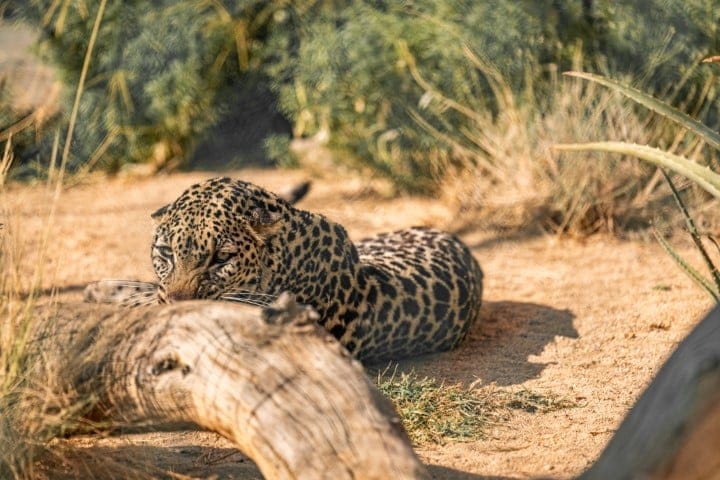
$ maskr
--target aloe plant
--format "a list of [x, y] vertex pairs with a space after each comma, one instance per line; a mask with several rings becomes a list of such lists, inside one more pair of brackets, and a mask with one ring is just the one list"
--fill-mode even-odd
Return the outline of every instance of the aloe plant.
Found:
[[[720, 300], [720, 273], [708, 254], [702, 242], [701, 236], [665, 169], [670, 170], [689, 179], [720, 200], [720, 175], [709, 168], [696, 163], [686, 157], [649, 146], [632, 143], [611, 141], [553, 145], [555, 149], [566, 151], [598, 151], [633, 156], [659, 167], [663, 172], [686, 222], [689, 232], [705, 263], [710, 272], [712, 280], [708, 280], [680, 256], [656, 230], [655, 236], [663, 247], [686, 273], [704, 290], [717, 301]], [[705, 125], [666, 103], [641, 91], [607, 78], [583, 72], [566, 72], [565, 75], [584, 79], [605, 86], [626, 96], [637, 103], [693, 132], [704, 140], [710, 146], [720, 151], [720, 135]], [[720, 56], [707, 58], [706, 62], [720, 61]]]

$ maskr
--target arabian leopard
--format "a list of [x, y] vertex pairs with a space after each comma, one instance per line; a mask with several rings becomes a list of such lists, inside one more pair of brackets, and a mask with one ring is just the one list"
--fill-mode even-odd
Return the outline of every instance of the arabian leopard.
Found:
[[[483, 274], [471, 251], [453, 235], [435, 229], [416, 227], [379, 235], [353, 243], [343, 227], [323, 216], [296, 208], [288, 201], [251, 183], [227, 178], [216, 178], [192, 186], [172, 203], [161, 208], [151, 215], [156, 222], [152, 246], [152, 263], [160, 285], [141, 290], [140, 299], [134, 303], [167, 302], [197, 298], [220, 299], [267, 305], [283, 291], [293, 293], [298, 301], [313, 306], [319, 314], [319, 323], [340, 341], [350, 353], [365, 362], [399, 358], [452, 349], [465, 337], [480, 312]], [[92, 299], [103, 301], [97, 293]]]

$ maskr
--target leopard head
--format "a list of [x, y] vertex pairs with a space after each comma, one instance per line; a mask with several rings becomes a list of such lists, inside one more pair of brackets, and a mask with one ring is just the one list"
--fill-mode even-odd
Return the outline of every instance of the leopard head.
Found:
[[279, 230], [285, 209], [290, 208], [287, 202], [260, 188], [248, 183], [227, 178], [217, 178], [192, 186], [172, 203], [161, 208], [151, 215], [155, 223], [151, 255], [153, 267], [159, 279], [159, 296], [161, 301], [168, 302], [197, 298], [216, 299], [239, 292], [256, 292], [262, 283], [268, 251], [268, 239]]

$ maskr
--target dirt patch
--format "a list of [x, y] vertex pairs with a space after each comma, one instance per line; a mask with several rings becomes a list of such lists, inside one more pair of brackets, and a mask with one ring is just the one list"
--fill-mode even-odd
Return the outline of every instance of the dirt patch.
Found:
[[[711, 301], [685, 277], [657, 244], [624, 241], [598, 236], [585, 241], [567, 240], [545, 235], [505, 238], [481, 228], [464, 231], [462, 237], [473, 249], [487, 276], [482, 317], [460, 349], [398, 365], [399, 371], [411, 371], [443, 381], [533, 390], [572, 399], [579, 406], [543, 413], [517, 410], [508, 422], [492, 428], [488, 439], [419, 446], [417, 450], [436, 478], [526, 478], [536, 476], [567, 478], [577, 475], [596, 458], [626, 412], [670, 352], [710, 307]], [[135, 181], [111, 180], [74, 187], [63, 194], [49, 233], [41, 286], [66, 301], [79, 300], [84, 283], [104, 278], [153, 279], [148, 250], [152, 226], [149, 214], [181, 193], [188, 186], [213, 174], [191, 173]], [[71, 441], [103, 457], [130, 452], [165, 470], [192, 477], [261, 478], [247, 458], [234, 452], [225, 440], [205, 431], [135, 433], [99, 439], [81, 438]], [[310, 195], [299, 205], [343, 223], [354, 238], [413, 225], [449, 226], [455, 215], [446, 205], [430, 199], [388, 198], [372, 193], [361, 181], [316, 180]], [[17, 274], [30, 289], [52, 197], [43, 187], [11, 186], [6, 191], [7, 212], [1, 221], [18, 241], [12, 250], [21, 263]], [[236, 176], [276, 190], [306, 178], [302, 171], [239, 171]]]

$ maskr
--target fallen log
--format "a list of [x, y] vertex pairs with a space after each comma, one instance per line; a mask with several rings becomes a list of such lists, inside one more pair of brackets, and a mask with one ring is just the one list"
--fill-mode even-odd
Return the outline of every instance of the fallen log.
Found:
[[196, 301], [128, 310], [104, 305], [61, 306], [32, 344], [49, 364], [57, 363], [62, 392], [76, 401], [92, 401], [86, 417], [126, 425], [155, 425], [191, 422], [221, 434], [235, 443], [240, 450], [254, 460], [266, 478], [311, 479], [401, 479], [430, 478], [415, 455], [390, 403], [378, 393], [365, 375], [359, 363], [348, 355], [335, 339], [315, 323], [316, 313], [285, 296], [263, 311], [257, 308], [230, 303]]
[[628, 414], [598, 460], [580, 479], [586, 480], [605, 479], [644, 479], [667, 480], [720, 479], [720, 307], [716, 307], [688, 336], [671, 356]]

